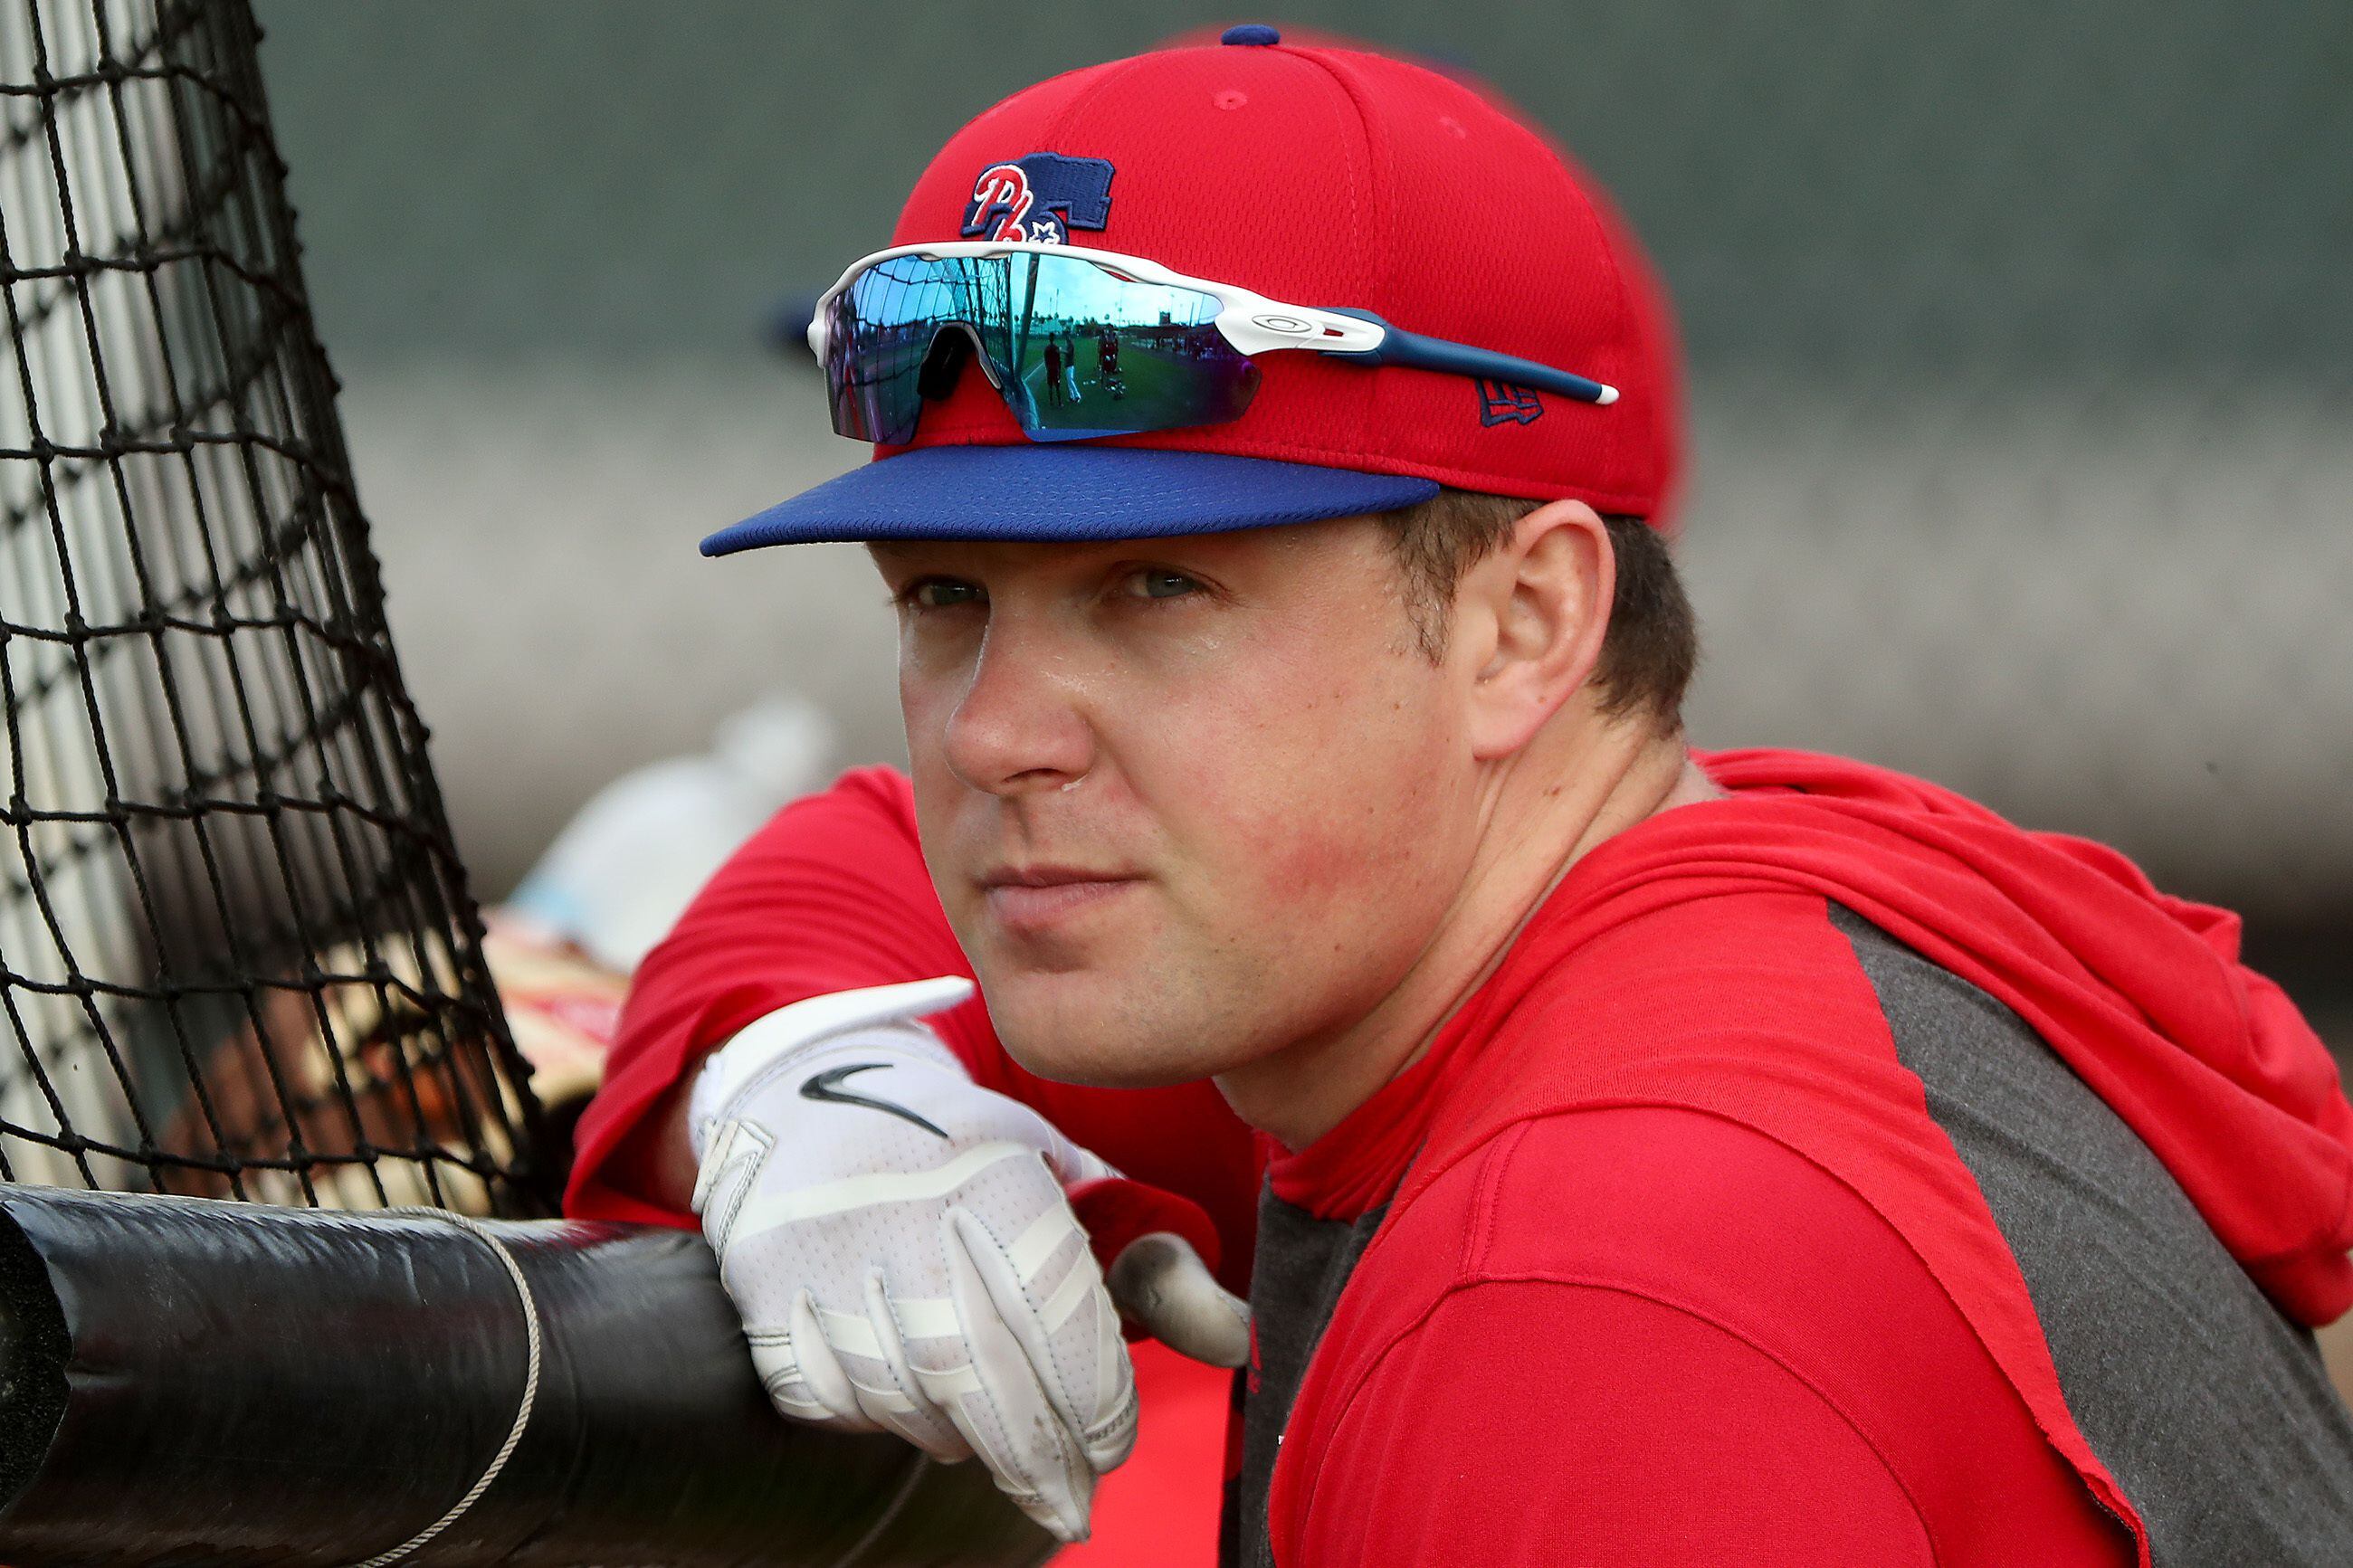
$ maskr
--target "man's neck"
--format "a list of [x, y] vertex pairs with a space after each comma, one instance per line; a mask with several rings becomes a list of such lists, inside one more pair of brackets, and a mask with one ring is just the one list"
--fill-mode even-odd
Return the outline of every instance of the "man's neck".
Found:
[[1413, 967], [1371, 1012], [1342, 1030], [1300, 1041], [1218, 1079], [1219, 1088], [1240, 1118], [1295, 1150], [1320, 1137], [1423, 1055], [1445, 1023], [1498, 968], [1522, 930], [1572, 865], [1608, 838], [1662, 811], [1720, 795], [1691, 760], [1681, 736], [1607, 724], [1556, 745], [1534, 744], [1497, 773], [1477, 847], [1457, 898]]

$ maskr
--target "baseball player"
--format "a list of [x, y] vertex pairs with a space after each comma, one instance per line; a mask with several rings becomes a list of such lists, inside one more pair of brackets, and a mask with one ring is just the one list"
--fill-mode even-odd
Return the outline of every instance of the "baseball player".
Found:
[[1116, 329], [1108, 321], [1101, 327], [1097, 339], [1097, 350], [1099, 378], [1102, 384], [1110, 389], [1113, 398], [1124, 397], [1124, 389], [1120, 372], [1120, 341]]
[[[1486, 95], [1418, 67], [1250, 27], [1040, 83], [976, 119], [925, 169], [888, 245], [851, 266], [811, 330], [834, 374], [911, 327], [966, 354], [953, 386], [913, 374], [833, 405], [877, 460], [706, 541], [712, 555], [807, 540], [864, 540], [896, 605], [910, 773], [864, 769], [785, 811], [722, 871], [639, 973], [607, 1088], [582, 1124], [575, 1212], [702, 1224], [781, 1411], [983, 1460], [1015, 1500], [1067, 1539], [1084, 1533], [1092, 1479], [1126, 1450], [1135, 1409], [1094, 1253], [1109, 1255], [1132, 1316], [1226, 1359], [1237, 1321], [1209, 1273], [1248, 1292], [1251, 1331], [1224, 1548], [1230, 1562], [1272, 1563], [2340, 1564], [2353, 1561], [2353, 1433], [2309, 1333], [2353, 1304], [2353, 1120], [2327, 1053], [2279, 990], [2239, 964], [2234, 917], [2161, 895], [2112, 850], [2020, 829], [1933, 785], [1832, 757], [1690, 750], [1678, 714], [1696, 642], [1663, 536], [1677, 474], [1679, 416], [1671, 331], [1638, 247], [1590, 180]], [[1012, 299], [1041, 272], [1100, 319], [1166, 322], [1166, 389], [1104, 412], [1122, 434], [1058, 442], [988, 356], [1006, 331], [938, 302]], [[942, 288], [862, 287], [884, 259]]]
[[1064, 350], [1060, 337], [1049, 336], [1044, 352], [1044, 376], [1050, 405], [1060, 406], [1066, 398]]

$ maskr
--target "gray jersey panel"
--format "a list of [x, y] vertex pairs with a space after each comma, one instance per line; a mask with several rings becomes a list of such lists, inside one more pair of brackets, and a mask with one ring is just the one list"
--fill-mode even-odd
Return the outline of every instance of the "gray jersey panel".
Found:
[[1976, 1179], [2024, 1276], [2071, 1413], [2148, 1528], [2157, 1568], [2347, 1568], [2353, 1563], [2353, 1421], [2329, 1383], [2312, 1335], [2275, 1309], [2223, 1247], [2159, 1160], [2011, 1009], [1835, 904], [1831, 921], [1849, 938], [1891, 1026], [1899, 1059], [1925, 1083], [1928, 1108]]
[[1268, 1505], [1272, 1472], [1301, 1383], [1349, 1279], [1388, 1210], [1386, 1204], [1352, 1221], [1321, 1219], [1277, 1197], [1269, 1185], [1261, 1190], [1257, 1243], [1250, 1291], [1253, 1328], [1252, 1384], [1244, 1401], [1241, 1472], [1227, 1505], [1235, 1512], [1225, 1521], [1226, 1568], [1273, 1568]]

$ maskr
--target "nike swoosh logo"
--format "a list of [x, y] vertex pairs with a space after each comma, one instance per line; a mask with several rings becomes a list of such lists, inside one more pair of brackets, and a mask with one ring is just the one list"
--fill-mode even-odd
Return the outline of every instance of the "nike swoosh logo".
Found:
[[893, 1115], [932, 1133], [944, 1141], [950, 1141], [947, 1132], [916, 1113], [893, 1102], [842, 1090], [836, 1086], [853, 1074], [886, 1067], [884, 1063], [858, 1063], [834, 1068], [809, 1078], [798, 1090], [803, 1099], [865, 1107]]

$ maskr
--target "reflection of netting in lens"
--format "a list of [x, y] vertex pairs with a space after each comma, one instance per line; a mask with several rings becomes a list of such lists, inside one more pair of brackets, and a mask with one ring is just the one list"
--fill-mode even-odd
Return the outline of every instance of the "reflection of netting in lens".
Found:
[[19, 0], [0, 16], [0, 261], [9, 359], [0, 370], [0, 689], [7, 725], [0, 774], [0, 1174], [8, 1180], [168, 1190], [354, 1206], [419, 1201], [517, 1212], [539, 1206], [523, 1163], [537, 1116], [483, 969], [474, 914], [385, 629], [378, 584], [303, 289], [243, 0]]
[[979, 343], [997, 374], [1008, 374], [1020, 363], [1008, 338], [1008, 265], [1002, 258], [940, 259], [913, 255], [887, 259], [860, 272], [835, 310], [827, 353], [836, 431], [886, 442], [905, 441], [914, 433], [924, 396], [944, 397], [969, 358], [966, 349]]

